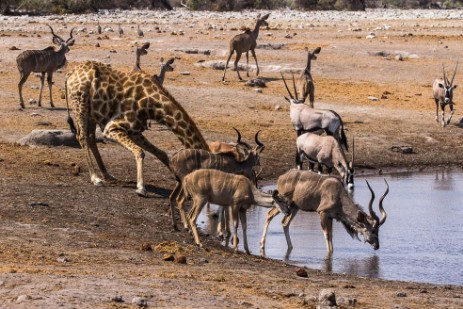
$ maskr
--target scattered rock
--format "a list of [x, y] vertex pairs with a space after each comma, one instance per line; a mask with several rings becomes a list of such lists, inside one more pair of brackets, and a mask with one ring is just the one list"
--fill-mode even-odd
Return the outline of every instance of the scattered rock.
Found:
[[29, 206], [32, 207], [40, 206], [49, 207], [49, 204], [45, 202], [33, 202], [29, 203]]
[[308, 274], [306, 270], [302, 268], [300, 268], [296, 270], [296, 275], [299, 277], [308, 278]]
[[238, 302], [239, 307], [254, 307], [254, 305], [252, 303], [245, 301], [242, 300]]
[[67, 257], [63, 256], [65, 255], [60, 255], [57, 259], [57, 262], [65, 264], [63, 263], [66, 263], [70, 261]]
[[140, 249], [143, 251], [153, 251], [152, 248], [151, 244], [147, 243], [142, 243]]
[[254, 91], [258, 93], [262, 93], [262, 89], [260, 88], [255, 88]]
[[257, 79], [252, 79], [246, 82], [247, 87], [248, 86], [255, 87], [255, 86], [260, 87], [266, 87], [266, 84], [264, 80], [263, 79], [255, 78]]
[[367, 35], [366, 38], [367, 39], [372, 39], [376, 38], [376, 35], [373, 33], [371, 33]]
[[175, 256], [173, 254], [167, 253], [163, 255], [162, 260], [167, 261], [173, 261], [175, 260]]
[[179, 264], [187, 264], [187, 260], [186, 256], [185, 256], [181, 254], [177, 254], [175, 257], [175, 262]]
[[319, 304], [316, 308], [328, 308], [335, 307], [337, 306], [335, 292], [333, 289], [324, 289], [320, 291], [318, 300]]
[[368, 100], [373, 101], [379, 101], [379, 98], [372, 96], [368, 96]]
[[117, 53], [117, 51], [113, 49], [112, 49], [108, 52], [113, 53]]
[[282, 107], [280, 104], [279, 105], [278, 103], [275, 107], [275, 111], [277, 111], [283, 108]]
[[189, 76], [190, 74], [190, 72], [186, 71], [182, 72], [180, 72], [180, 75]]
[[399, 292], [396, 293], [396, 297], [407, 297], [407, 293], [399, 291]]
[[14, 51], [17, 50], [21, 50], [15, 46], [13, 46], [8, 49]]
[[30, 105], [34, 105], [37, 104], [37, 101], [33, 99], [29, 99], [29, 103]]
[[100, 47], [100, 43], [98, 41], [95, 45], [95, 47], [98, 47], [96, 48]]
[[392, 151], [401, 153], [406, 154], [411, 154], [415, 151], [413, 151], [413, 147], [409, 146], [392, 146], [391, 149]]
[[112, 296], [111, 301], [118, 303], [123, 303], [124, 301], [122, 296], [118, 295], [113, 297]]
[[32, 298], [31, 296], [27, 295], [21, 295], [17, 297], [16, 302], [17, 303], [22, 303], [28, 300], [31, 300]]
[[148, 306], [148, 304], [146, 300], [141, 297], [134, 297], [131, 302], [132, 305], [137, 306], [143, 308], [149, 307]]
[[198, 54], [209, 55], [211, 54], [211, 50], [192, 49], [176, 49], [173, 51], [177, 52], [181, 52], [189, 54]]
[[261, 44], [257, 45], [256, 49], [274, 50], [278, 50], [283, 48], [286, 45], [283, 43], [276, 43], [270, 44], [272, 43], [268, 43], [264, 44]]

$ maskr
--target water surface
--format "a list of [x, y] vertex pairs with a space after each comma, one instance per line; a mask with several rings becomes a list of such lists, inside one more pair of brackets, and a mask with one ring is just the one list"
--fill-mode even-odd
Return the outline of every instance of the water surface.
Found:
[[[325, 258], [326, 248], [318, 214], [299, 211], [290, 226], [290, 234], [294, 248], [288, 257], [285, 258], [287, 246], [281, 224], [282, 215], [277, 216], [270, 224], [267, 239], [265, 253], [267, 257], [286, 261], [293, 264], [332, 272], [387, 279], [433, 283], [463, 285], [463, 206], [461, 200], [463, 196], [463, 173], [459, 171], [440, 170], [435, 172], [421, 173], [405, 173], [383, 176], [357, 178], [354, 199], [366, 210], [370, 195], [363, 178], [368, 179], [378, 198], [384, 191], [384, 177], [389, 182], [390, 192], [383, 204], [388, 215], [387, 220], [380, 230], [380, 249], [376, 251], [368, 244], [358, 240], [350, 238], [339, 221], [333, 224], [333, 241], [334, 253], [330, 259]], [[260, 254], [259, 244], [268, 208], [254, 207], [248, 211], [248, 242], [252, 254]], [[199, 226], [205, 229], [212, 229], [204, 210], [198, 221]], [[374, 206], [377, 211], [377, 199]], [[272, 188], [267, 186], [264, 191]], [[241, 242], [239, 249], [243, 250]]]

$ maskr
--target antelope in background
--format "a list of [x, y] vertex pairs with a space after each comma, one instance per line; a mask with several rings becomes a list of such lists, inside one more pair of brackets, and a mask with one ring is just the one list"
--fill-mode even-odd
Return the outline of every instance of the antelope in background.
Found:
[[[214, 154], [208, 151], [197, 149], [183, 149], [174, 154], [170, 160], [170, 169], [173, 173], [177, 181], [176, 186], [169, 197], [171, 210], [172, 227], [177, 230], [176, 221], [174, 215], [174, 205], [176, 202], [183, 225], [187, 229], [188, 225], [183, 207], [184, 197], [182, 183], [185, 176], [194, 171], [203, 168], [212, 169], [216, 169], [227, 172], [244, 175], [251, 180], [255, 180], [260, 171], [260, 154], [266, 146], [258, 140], [258, 131], [255, 136], [256, 145], [251, 149], [244, 149], [245, 156], [237, 158], [234, 153], [218, 154]], [[242, 147], [240, 143], [236, 147]]]
[[286, 88], [291, 99], [285, 98], [290, 104], [290, 114], [291, 122], [299, 137], [303, 132], [313, 132], [321, 130], [332, 136], [347, 150], [348, 150], [347, 138], [344, 132], [343, 123], [341, 117], [335, 112], [331, 110], [318, 109], [312, 108], [304, 104], [304, 102], [298, 98], [294, 76], [294, 74], [292, 75], [293, 79], [293, 85], [296, 98], [293, 97], [284, 78], [283, 74], [281, 74]]
[[32, 72], [41, 73], [40, 79], [41, 83], [40, 91], [39, 95], [38, 106], [41, 106], [42, 93], [44, 84], [45, 74], [47, 72], [47, 81], [49, 90], [50, 102], [51, 107], [54, 107], [52, 93], [52, 78], [55, 71], [63, 67], [66, 63], [66, 59], [65, 54], [70, 51], [69, 46], [71, 46], [75, 43], [75, 39], [73, 37], [73, 28], [70, 32], [70, 36], [66, 41], [59, 36], [55, 34], [51, 26], [48, 25], [53, 36], [53, 43], [60, 46], [59, 50], [55, 51], [54, 47], [50, 46], [42, 50], [27, 50], [18, 55], [16, 59], [18, 69], [20, 73], [20, 80], [18, 84], [20, 100], [20, 107], [25, 108], [22, 92], [22, 87]]
[[261, 26], [268, 26], [267, 20], [270, 14], [269, 13], [261, 17], [260, 13], [257, 17], [256, 24], [254, 30], [246, 29], [244, 33], [239, 34], [235, 36], [230, 40], [229, 47], [229, 53], [228, 58], [226, 62], [223, 74], [222, 81], [225, 81], [225, 76], [229, 61], [236, 50], [236, 57], [234, 63], [234, 67], [240, 80], [242, 80], [237, 66], [243, 52], [247, 53], [246, 54], [246, 59], [247, 63], [246, 70], [247, 77], [249, 77], [249, 51], [250, 51], [256, 63], [257, 70], [256, 75], [259, 76], [259, 68], [255, 52], [255, 49], [257, 45], [257, 39], [259, 34], [259, 30]]
[[[452, 117], [454, 112], [453, 105], [453, 91], [458, 85], [452, 85], [457, 71], [458, 63], [457, 61], [455, 69], [450, 82], [446, 77], [444, 63], [443, 66], [443, 78], [439, 78], [434, 81], [433, 86], [433, 94], [436, 105], [436, 122], [438, 122], [438, 110], [440, 105], [442, 112], [442, 127], [445, 127], [445, 125], [450, 123]], [[450, 110], [450, 114], [445, 124], [445, 118], [444, 114], [446, 105], [449, 105]]]
[[141, 72], [142, 70], [140, 66], [140, 57], [144, 55], [147, 55], [148, 53], [147, 49], [150, 47], [150, 43], [148, 42], [145, 43], [145, 44], [140, 47], [137, 47], [136, 50], [136, 61], [134, 66], [133, 71]]
[[175, 59], [176, 58], [171, 58], [165, 62], [164, 63], [164, 58], [161, 57], [160, 62], [160, 71], [159, 75], [155, 75], [152, 77], [155, 77], [161, 85], [163, 84], [165, 77], [166, 72], [173, 72], [174, 70], [174, 69], [171, 65], [174, 63]]
[[322, 136], [312, 133], [305, 133], [298, 137], [296, 141], [297, 148], [296, 161], [296, 165], [299, 170], [302, 170], [303, 160], [305, 157], [309, 162], [309, 170], [313, 170], [313, 163], [318, 163], [318, 172], [322, 174], [322, 166], [326, 166], [328, 169], [328, 173], [331, 174], [333, 167], [337, 170], [342, 179], [349, 189], [353, 189], [354, 185], [354, 145], [352, 151], [352, 161], [348, 162], [345, 154], [339, 142], [332, 136]]
[[314, 84], [310, 70], [311, 68], [311, 61], [317, 59], [316, 54], [319, 54], [321, 50], [321, 47], [317, 47], [312, 51], [308, 51], [307, 47], [305, 49], [308, 53], [306, 68], [305, 68], [298, 81], [298, 87], [300, 96], [305, 103], [307, 96], [309, 97], [310, 107], [313, 108], [314, 106]]
[[246, 253], [250, 254], [248, 246], [246, 230], [247, 226], [246, 210], [252, 205], [256, 205], [269, 208], [273, 207], [284, 214], [288, 213], [288, 208], [283, 198], [279, 196], [276, 189], [272, 195], [261, 192], [254, 186], [248, 178], [242, 175], [237, 175], [214, 169], [200, 169], [191, 173], [184, 177], [182, 186], [185, 195], [190, 196], [193, 202], [191, 210], [188, 215], [188, 221], [190, 226], [196, 243], [201, 246], [196, 224], [197, 217], [206, 203], [210, 202], [225, 207], [230, 207], [231, 209], [234, 232], [233, 239], [233, 246], [236, 253], [238, 250], [238, 239], [237, 235], [238, 223], [238, 216], [240, 218], [243, 234], [243, 242]]
[[[283, 228], [288, 247], [287, 257], [293, 248], [289, 234], [289, 225], [299, 210], [319, 213], [327, 249], [327, 254], [331, 255], [333, 251], [332, 240], [332, 223], [333, 219], [341, 222], [344, 226], [348, 234], [358, 238], [358, 234], [362, 234], [365, 242], [368, 242], [375, 250], [379, 249], [379, 228], [385, 222], [387, 215], [382, 205], [383, 200], [390, 190], [386, 180], [386, 190], [379, 200], [379, 209], [381, 213], [381, 219], [377, 216], [372, 207], [375, 195], [368, 182], [366, 182], [371, 193], [371, 198], [368, 205], [369, 215], [364, 212], [353, 200], [338, 177], [326, 176], [317, 174], [310, 171], [302, 171], [293, 169], [280, 176], [277, 183], [277, 188], [279, 195], [284, 197], [291, 213], [284, 217], [282, 221]], [[268, 212], [261, 241], [261, 254], [265, 256], [265, 243], [268, 226], [272, 219], [281, 212], [276, 208], [273, 208]]]

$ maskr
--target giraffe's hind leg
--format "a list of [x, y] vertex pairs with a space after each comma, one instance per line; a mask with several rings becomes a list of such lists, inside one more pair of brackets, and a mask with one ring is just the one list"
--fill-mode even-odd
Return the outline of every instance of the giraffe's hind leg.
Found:
[[97, 146], [96, 141], [95, 130], [96, 132], [96, 124], [92, 121], [90, 121], [88, 127], [89, 125], [87, 144], [92, 153], [101, 172], [105, 181], [113, 181], [117, 179], [109, 173], [106, 168], [103, 161]]

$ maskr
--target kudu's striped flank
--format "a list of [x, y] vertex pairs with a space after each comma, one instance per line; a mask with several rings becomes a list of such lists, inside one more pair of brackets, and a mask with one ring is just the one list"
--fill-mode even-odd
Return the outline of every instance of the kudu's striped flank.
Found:
[[66, 59], [65, 54], [70, 51], [69, 46], [73, 45], [75, 41], [72, 34], [73, 30], [71, 28], [70, 36], [66, 41], [59, 36], [55, 34], [51, 26], [49, 27], [53, 36], [52, 42], [61, 47], [57, 50], [50, 46], [42, 50], [27, 50], [18, 55], [16, 60], [18, 69], [20, 73], [20, 80], [18, 84], [20, 101], [20, 107], [25, 108], [22, 92], [22, 87], [32, 72], [41, 73], [41, 83], [38, 106], [41, 106], [41, 100], [44, 83], [45, 73], [47, 73], [47, 81], [49, 89], [50, 101], [51, 107], [54, 107], [52, 93], [52, 81], [53, 73], [62, 67], [66, 64]]

